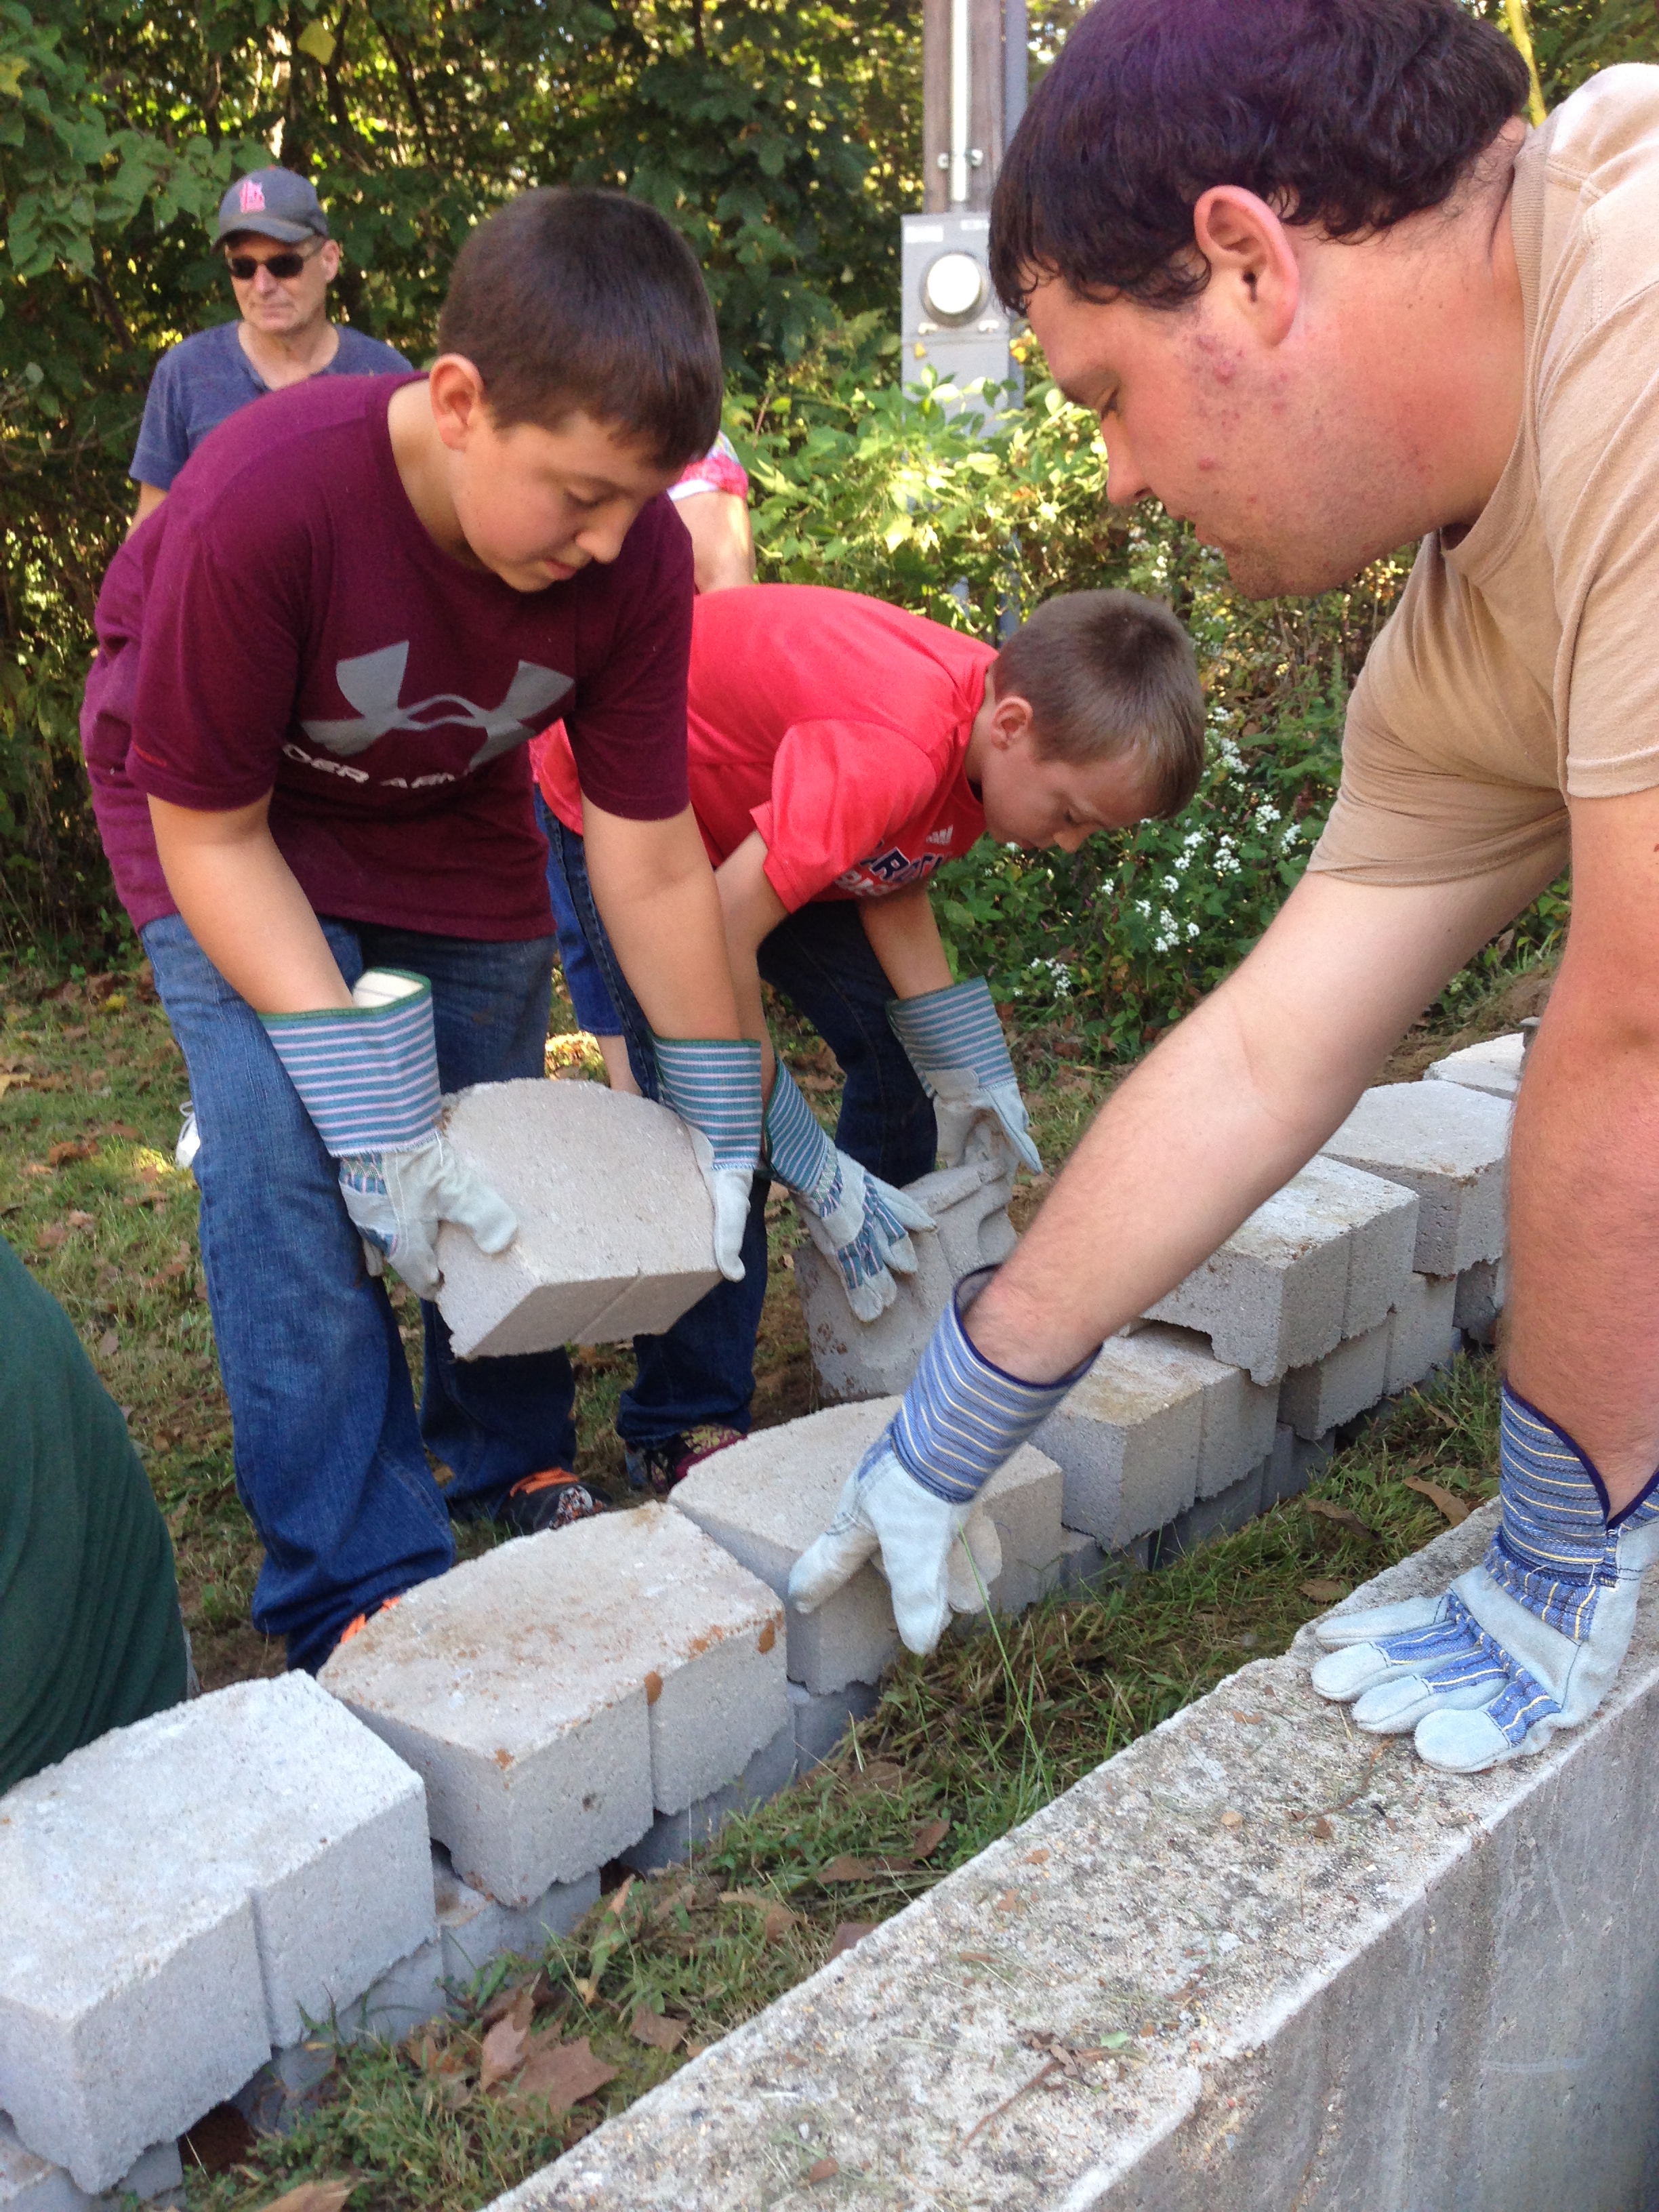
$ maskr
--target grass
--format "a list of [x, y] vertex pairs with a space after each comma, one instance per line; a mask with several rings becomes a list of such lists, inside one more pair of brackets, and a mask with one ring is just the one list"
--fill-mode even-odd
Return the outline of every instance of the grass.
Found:
[[[1338, 1455], [1308, 1496], [1170, 1565], [946, 1641], [933, 1657], [896, 1666], [877, 1709], [815, 1776], [727, 1826], [690, 1868], [614, 1887], [575, 1934], [532, 1961], [496, 1963], [462, 1993], [454, 2022], [398, 2047], [343, 2045], [292, 2134], [233, 2148], [223, 2172], [192, 2171], [185, 2193], [191, 2212], [250, 2212], [307, 2179], [351, 2181], [353, 2212], [427, 2212], [480, 2204], [511, 2185], [823, 1964], [842, 1928], [884, 1919], [1101, 1761], [1254, 1657], [1275, 1654], [1334, 1595], [1422, 1546], [1446, 1522], [1407, 1478], [1429, 1479], [1468, 1506], [1494, 1492], [1496, 1384], [1490, 1362], [1464, 1359], [1434, 1396], [1414, 1396]], [[174, 1537], [185, 1614], [206, 1686], [279, 1669], [283, 1655], [246, 1624], [258, 1551], [234, 1492], [228, 1408], [219, 1385], [194, 1243], [195, 1184], [171, 1165], [184, 1066], [140, 970], [0, 997], [0, 1227], [71, 1315], [104, 1380], [123, 1406]], [[530, 2035], [549, 2044], [583, 2037], [614, 2076], [562, 2116], [481, 2081], [484, 2038], [514, 2003]], [[1023, 1033], [1016, 1049], [1044, 1158], [1063, 1160], [1115, 1079], [1080, 1061], [1063, 1021]], [[814, 1403], [811, 1370], [787, 1263], [799, 1231], [780, 1206], [759, 1363], [758, 1422], [790, 1419]], [[621, 1503], [626, 1497], [611, 1417], [632, 1362], [602, 1346], [578, 1351], [580, 1469]], [[1389, 1063], [1391, 1075], [1535, 1010], [1537, 977], [1504, 978], [1455, 1035], [1414, 1034]], [[818, 1104], [832, 1109], [837, 1086], [827, 1054], [784, 1018], [784, 1048]], [[672, 2051], [635, 2035], [641, 2012], [684, 2024]], [[398, 1314], [411, 1364], [419, 1369], [419, 1310], [405, 1293]], [[558, 1042], [559, 1073], [588, 1073], [580, 1044]], [[466, 1530], [464, 1550], [493, 1541], [489, 1531]]]

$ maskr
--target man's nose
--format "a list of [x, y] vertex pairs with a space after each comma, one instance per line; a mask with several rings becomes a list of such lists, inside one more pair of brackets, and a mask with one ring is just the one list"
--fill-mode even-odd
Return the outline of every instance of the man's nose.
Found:
[[1056, 834], [1054, 842], [1061, 850], [1068, 854], [1075, 854], [1091, 833], [1086, 826], [1076, 825], [1063, 830]]
[[1106, 453], [1108, 467], [1107, 497], [1111, 505], [1125, 507], [1133, 505], [1148, 495], [1151, 487], [1138, 469], [1121, 423], [1115, 423], [1109, 430], [1103, 422], [1101, 427], [1101, 440]]

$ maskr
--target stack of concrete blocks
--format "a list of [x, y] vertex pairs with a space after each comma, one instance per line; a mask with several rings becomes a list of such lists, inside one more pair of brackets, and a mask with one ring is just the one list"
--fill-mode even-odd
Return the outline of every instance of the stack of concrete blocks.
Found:
[[[1427, 1078], [1458, 1085], [1512, 1103], [1518, 1094], [1524, 1066], [1536, 1026], [1534, 1022], [1524, 1029], [1455, 1053], [1429, 1067]], [[1495, 1345], [1507, 1292], [1507, 1257], [1504, 1256], [1474, 1262], [1459, 1273], [1455, 1310], [1455, 1325], [1465, 1338], [1488, 1346]]]
[[[672, 1492], [672, 1505], [783, 1601], [793, 1564], [832, 1520], [847, 1480], [890, 1419], [898, 1401], [890, 1398], [833, 1407], [757, 1434], [701, 1463]], [[902, 1650], [886, 1583], [872, 1563], [811, 1614], [785, 1609], [787, 1668], [799, 1769], [806, 1772], [838, 1743], [849, 1722], [872, 1710], [881, 1673]], [[1061, 1527], [1061, 1474], [1051, 1458], [1027, 1445], [992, 1479], [981, 1496], [1000, 1537], [1003, 1567], [987, 1591], [994, 1611], [1015, 1613], [1054, 1589], [1081, 1581], [1101, 1566], [1097, 1546]]]
[[66, 2212], [116, 2185], [149, 2195], [178, 2185], [177, 2136], [317, 2024], [347, 2013], [386, 1978], [425, 1976], [431, 2013], [436, 1929], [423, 1792], [419, 1778], [306, 1675], [225, 1689], [101, 1738], [9, 1791], [0, 1814], [0, 2095], [11, 2130], [0, 2131], [0, 2199], [33, 2212]]

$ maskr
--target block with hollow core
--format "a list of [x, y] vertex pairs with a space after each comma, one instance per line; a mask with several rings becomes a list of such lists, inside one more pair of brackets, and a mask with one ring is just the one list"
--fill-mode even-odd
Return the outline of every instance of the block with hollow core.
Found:
[[1439, 1081], [1376, 1086], [1365, 1091], [1353, 1111], [1322, 1150], [1324, 1154], [1415, 1190], [1420, 1201], [1412, 1267], [1418, 1272], [1441, 1276], [1456, 1274], [1477, 1261], [1498, 1258], [1505, 1243], [1508, 1151], [1512, 1109], [1507, 1102], [1454, 1083]]
[[661, 1807], [672, 1810], [728, 1780], [786, 1722], [781, 1609], [771, 1594], [666, 1506], [647, 1505], [510, 1543], [416, 1588], [331, 1657], [320, 1680], [426, 1778], [431, 1827], [463, 1881], [507, 1905], [529, 1906], [554, 1883], [577, 1881], [639, 1838]]
[[1489, 1346], [1495, 1343], [1507, 1296], [1508, 1262], [1506, 1255], [1495, 1261], [1478, 1261], [1458, 1274], [1454, 1313], [1455, 1326], [1475, 1341]]
[[13, 1789], [0, 1805], [0, 2099], [24, 2143], [93, 2192], [108, 2188], [150, 2147], [174, 2136], [240, 2087], [280, 2044], [350, 2002], [434, 1931], [420, 1780], [302, 1674], [224, 1689], [100, 1738]]
[[448, 1109], [445, 1127], [457, 1154], [501, 1194], [519, 1217], [519, 1237], [505, 1252], [489, 1257], [456, 1224], [443, 1225], [435, 1247], [444, 1278], [437, 1299], [460, 1358], [540, 1351], [568, 1342], [611, 1342], [665, 1330], [720, 1279], [714, 1256], [712, 1206], [684, 1125], [665, 1106], [593, 1083], [529, 1079], [474, 1087], [459, 1094]]
[[[897, 1401], [889, 1399], [838, 1406], [760, 1432], [700, 1463], [671, 1493], [671, 1504], [781, 1597], [795, 1561], [830, 1524], [848, 1477], [891, 1418]], [[844, 1588], [809, 1615], [787, 1609], [788, 1676], [814, 1693], [838, 1692], [853, 1682], [874, 1682], [901, 1650], [886, 1584], [872, 1565], [865, 1565]], [[1061, 1555], [1059, 1471], [1045, 1455], [1027, 1445], [998, 1472], [981, 1494], [1005, 1547], [1005, 1575], [1050, 1565]], [[988, 1591], [994, 1607], [1002, 1603], [998, 1583]]]
[[1391, 1316], [1384, 1389], [1389, 1396], [1420, 1383], [1434, 1370], [1449, 1366], [1453, 1355], [1458, 1278], [1438, 1278], [1413, 1273], [1402, 1288]]
[[1520, 1030], [1462, 1048], [1431, 1065], [1425, 1072], [1425, 1079], [1453, 1083], [1511, 1102], [1518, 1094], [1525, 1056], [1526, 1034]]
[[851, 1313], [838, 1268], [806, 1241], [792, 1255], [811, 1354], [825, 1398], [832, 1401], [868, 1399], [901, 1393], [907, 1387], [956, 1282], [983, 1266], [1000, 1264], [1018, 1241], [1006, 1212], [1015, 1177], [1012, 1155], [999, 1146], [995, 1157], [930, 1174], [908, 1187], [908, 1193], [931, 1213], [936, 1230], [911, 1232], [919, 1263], [914, 1274], [896, 1277], [897, 1295], [893, 1304], [872, 1323], [861, 1322]]
[[1346, 1340], [1319, 1361], [1292, 1371], [1284, 1378], [1279, 1394], [1279, 1419], [1305, 1439], [1315, 1440], [1376, 1405], [1385, 1394], [1391, 1323], [1387, 1321], [1362, 1336]]

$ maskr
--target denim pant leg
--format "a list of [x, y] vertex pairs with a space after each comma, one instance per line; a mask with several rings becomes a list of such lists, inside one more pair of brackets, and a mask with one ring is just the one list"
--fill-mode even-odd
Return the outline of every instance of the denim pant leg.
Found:
[[[716, 1424], [747, 1432], [754, 1385], [754, 1352], [766, 1287], [767, 1246], [764, 1210], [770, 1179], [755, 1176], [741, 1253], [746, 1273], [740, 1284], [721, 1280], [663, 1334], [635, 1336], [636, 1378], [619, 1403], [616, 1429], [626, 1443], [641, 1447], [664, 1442], [702, 1424]], [[659, 1096], [649, 1025], [623, 974], [593, 900], [582, 841], [546, 813], [542, 821], [550, 842], [550, 878], [559, 875], [554, 905], [567, 904], [579, 920], [587, 947], [610, 993], [635, 1080], [648, 1098]]]
[[[481, 1518], [497, 1511], [512, 1486], [528, 1474], [574, 1463], [576, 1439], [573, 1419], [574, 1376], [565, 1350], [462, 1361], [454, 1356], [448, 1328], [434, 1304], [423, 1302], [425, 1363], [420, 1428], [428, 1449], [453, 1473], [443, 1496], [456, 1518]], [[446, 1094], [477, 1083], [544, 1076], [554, 939], [488, 943], [363, 925], [358, 932], [368, 963], [406, 969], [427, 976], [432, 984], [440, 1081]]]
[[759, 967], [764, 979], [783, 993], [830, 1046], [846, 1077], [836, 1133], [837, 1146], [885, 1182], [902, 1187], [933, 1170], [939, 1145], [933, 1106], [890, 1024], [887, 1010], [896, 994], [869, 945], [854, 901], [827, 901], [799, 908], [765, 939], [759, 950]]
[[[200, 1243], [221, 1369], [232, 1410], [237, 1489], [266, 1550], [252, 1606], [254, 1624], [267, 1634], [286, 1636], [290, 1665], [315, 1669], [355, 1613], [450, 1566], [454, 1554], [447, 1509], [422, 1449], [402, 1344], [384, 1285], [366, 1273], [360, 1240], [340, 1200], [337, 1170], [252, 1007], [222, 980], [176, 915], [151, 923], [141, 933], [161, 1000], [185, 1058], [203, 1144], [193, 1169], [201, 1190]], [[349, 981], [365, 965], [353, 929], [326, 921], [327, 941]]]
[[567, 835], [538, 789], [533, 795], [538, 820], [550, 844], [547, 878], [553, 910], [560, 957], [568, 993], [578, 1023], [583, 1030], [597, 1036], [613, 1036], [621, 1033], [621, 1019], [583, 930], [562, 866], [553, 852], [554, 832]]

